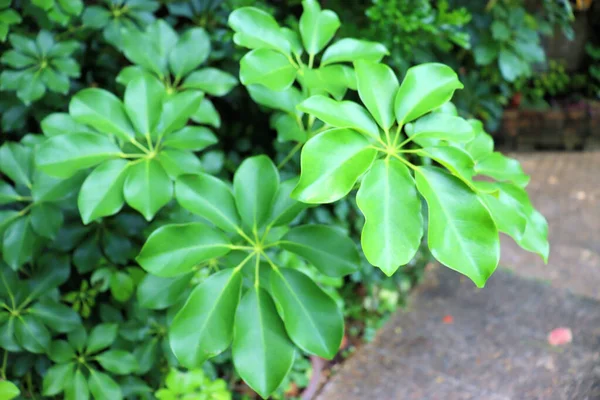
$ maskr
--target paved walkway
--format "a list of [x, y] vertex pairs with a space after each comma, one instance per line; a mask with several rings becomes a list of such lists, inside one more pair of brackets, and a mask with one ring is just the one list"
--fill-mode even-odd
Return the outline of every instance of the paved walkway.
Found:
[[[319, 400], [397, 399], [490, 400], [587, 400], [600, 399], [600, 153], [538, 153], [518, 155], [525, 169], [533, 177], [529, 188], [534, 203], [548, 219], [550, 227], [551, 252], [549, 265], [545, 265], [505, 240], [503, 244], [502, 268], [495, 273], [483, 290], [478, 290], [470, 281], [444, 267], [436, 266], [428, 272], [426, 282], [415, 292], [407, 310], [398, 313], [381, 331], [373, 343], [365, 346], [343, 365], [341, 369], [319, 394]], [[559, 347], [549, 346], [547, 336], [551, 330], [565, 326], [573, 331], [573, 342]]]

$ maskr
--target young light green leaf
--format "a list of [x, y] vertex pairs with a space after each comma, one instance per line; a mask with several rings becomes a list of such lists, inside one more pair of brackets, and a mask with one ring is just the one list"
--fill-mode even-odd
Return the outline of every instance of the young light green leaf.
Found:
[[376, 157], [377, 151], [369, 147], [370, 143], [365, 137], [358, 133], [349, 129], [332, 129], [319, 134], [310, 139], [304, 146], [301, 156], [301, 176], [298, 185], [292, 193], [293, 197], [303, 202], [316, 204], [334, 202], [348, 194], [357, 180], [370, 166]]
[[330, 94], [337, 100], [342, 100], [348, 89], [356, 90], [357, 86], [356, 79], [356, 75], [354, 71], [351, 67], [344, 65], [331, 65], [315, 69], [310, 69], [304, 70], [304, 74], [298, 77], [304, 87], [309, 88], [311, 93], [322, 93], [323, 91]]
[[128, 116], [136, 130], [142, 136], [149, 136], [156, 126], [160, 118], [161, 114], [163, 99], [165, 92], [165, 87], [158, 79], [152, 76], [145, 75], [141, 75], [128, 82], [124, 96], [125, 109]]
[[313, 56], [321, 51], [333, 37], [341, 24], [339, 19], [336, 13], [330, 10], [322, 10], [317, 0], [303, 0], [303, 12], [300, 18], [299, 24], [299, 28], [304, 47], [309, 55]]
[[36, 164], [39, 169], [52, 176], [63, 178], [67, 178], [73, 175], [79, 170], [91, 167], [107, 160], [119, 157], [122, 153], [120, 149], [109, 137], [91, 133], [71, 133], [57, 136], [50, 138], [40, 145], [36, 151]]
[[128, 273], [121, 271], [117, 271], [111, 275], [110, 280], [110, 291], [112, 296], [116, 301], [121, 302], [126, 302], [130, 298], [133, 293], [135, 287], [135, 283], [132, 277]]
[[256, 84], [260, 84], [274, 91], [281, 91], [290, 87], [294, 81], [296, 76], [296, 69], [288, 60], [286, 56], [276, 51], [262, 48], [251, 51], [244, 56], [240, 63], [240, 80], [245, 85]]
[[126, 351], [117, 349], [112, 349], [102, 353], [95, 358], [101, 366], [106, 370], [115, 374], [122, 375], [127, 375], [132, 373], [137, 370], [138, 366], [136, 358], [130, 353]]
[[195, 122], [201, 124], [207, 124], [219, 129], [221, 125], [221, 120], [219, 114], [210, 100], [206, 98], [203, 98], [199, 107], [192, 115], [190, 118]]
[[455, 90], [463, 88], [456, 73], [449, 67], [443, 64], [435, 63], [427, 63], [409, 68], [399, 89], [396, 95], [395, 102], [395, 113], [398, 123], [402, 125], [412, 121], [429, 112], [439, 107], [451, 99]]
[[88, 381], [89, 389], [95, 400], [120, 400], [123, 398], [120, 386], [108, 375], [90, 368], [90, 374]]
[[171, 179], [175, 179], [179, 176], [184, 174], [193, 173], [196, 171], [202, 171], [202, 165], [200, 160], [193, 152], [171, 148], [162, 150], [158, 156], [158, 160]]
[[343, 101], [339, 102], [322, 95], [315, 95], [307, 99], [296, 107], [301, 111], [314, 116], [321, 120], [326, 124], [338, 128], [349, 128], [370, 136], [374, 138], [379, 138], [379, 129], [376, 123], [366, 109], [358, 104], [350, 101]]
[[211, 67], [192, 72], [184, 81], [181, 88], [197, 89], [214, 96], [223, 96], [230, 92], [238, 83], [237, 79], [233, 75], [215, 68], [209, 68]]
[[289, 372], [293, 364], [295, 356], [295, 347], [288, 337], [283, 324], [277, 312], [275, 305], [268, 292], [259, 288], [248, 290], [241, 300], [236, 312], [232, 349], [233, 361], [237, 372], [246, 383], [262, 397], [266, 398], [278, 388]]
[[235, 202], [239, 213], [244, 223], [249, 227], [253, 229], [257, 229], [263, 226], [267, 221], [270, 215], [272, 205], [279, 186], [279, 174], [277, 169], [271, 160], [267, 156], [261, 155], [246, 159], [239, 167], [234, 176], [233, 185]]
[[231, 28], [235, 31], [234, 40], [236, 44], [252, 49], [269, 48], [280, 52], [287, 56], [290, 54], [290, 44], [285, 35], [281, 31], [280, 27], [273, 17], [266, 12], [253, 7], [242, 7], [235, 10], [230, 14], [228, 22]]
[[198, 264], [226, 254], [231, 250], [231, 242], [224, 234], [202, 223], [188, 223], [186, 224], [174, 224], [162, 226], [153, 232], [148, 238], [136, 260], [145, 270], [155, 275], [163, 277], [173, 277], [191, 272]]
[[519, 186], [524, 187], [529, 183], [530, 178], [524, 172], [519, 162], [515, 159], [509, 158], [498, 152], [494, 152], [481, 160], [475, 164], [475, 173], [488, 176], [500, 181], [505, 181], [512, 182]]
[[235, 232], [240, 229], [241, 223], [232, 191], [227, 185], [217, 178], [206, 174], [200, 173], [195, 175], [188, 174], [178, 177], [175, 183], [175, 196], [180, 205], [193, 213], [205, 218], [218, 227], [228, 232]]
[[9, 381], [3, 380], [4, 381], [0, 381], [0, 398], [4, 399], [5, 400], [9, 400], [13, 399], [18, 396], [19, 396], [20, 392], [20, 391], [16, 385]]
[[191, 126], [187, 126], [175, 132], [174, 132], [167, 137], [163, 143], [165, 147], [195, 151], [199, 151], [211, 145], [215, 144], [218, 140], [212, 131], [205, 127]]
[[94, 88], [89, 88], [78, 92], [71, 100], [69, 104], [69, 113], [77, 122], [91, 126], [99, 131], [110, 135], [114, 135], [127, 142], [133, 138], [135, 134], [134, 130], [126, 113], [122, 102], [113, 94], [105, 90]]
[[192, 28], [183, 33], [169, 55], [169, 62], [170, 70], [176, 78], [181, 78], [202, 64], [207, 59], [211, 49], [210, 40], [205, 30], [201, 28]]
[[[507, 234], [517, 241], [521, 240], [526, 228], [527, 220], [524, 214], [524, 206], [516, 199], [503, 190], [503, 186], [509, 184], [501, 183], [496, 183], [479, 181], [474, 183], [476, 187], [485, 189], [488, 193], [480, 192], [478, 195], [488, 209], [499, 231]], [[489, 194], [492, 190], [496, 193], [495, 195]]]
[[128, 171], [128, 163], [124, 160], [118, 159], [107, 161], [96, 167], [86, 179], [81, 187], [78, 198], [78, 207], [83, 223], [86, 225], [95, 219], [116, 214], [123, 206], [125, 200], [123, 194], [123, 187]]
[[356, 197], [357, 204], [365, 217], [365, 224], [362, 231], [361, 238], [362, 249], [368, 261], [382, 270], [386, 275], [390, 276], [397, 270], [399, 266], [407, 264], [414, 256], [419, 248], [423, 234], [423, 220], [421, 210], [421, 201], [417, 193], [415, 182], [407, 167], [398, 160], [391, 158], [376, 161], [364, 177]]
[[419, 149], [416, 153], [422, 156], [430, 158], [441, 164], [449, 170], [454, 175], [461, 179], [464, 183], [472, 188], [472, 178], [474, 174], [474, 163], [470, 156], [464, 151], [457, 147], [449, 146], [435, 146]]
[[354, 63], [355, 69], [359, 96], [380, 127], [387, 131], [391, 127], [394, 122], [394, 100], [399, 86], [397, 78], [391, 68], [384, 64], [375, 63], [359, 60]]
[[413, 123], [407, 124], [406, 129], [407, 134], [417, 143], [423, 146], [429, 146], [433, 144], [438, 140], [446, 140], [452, 142], [457, 142], [461, 143], [468, 142], [474, 138], [474, 134], [472, 126], [465, 120], [459, 117], [453, 116], [443, 113], [431, 113], [420, 118]]
[[158, 211], [172, 199], [173, 195], [173, 185], [171, 180], [160, 163], [160, 162], [154, 159], [146, 159], [129, 167], [123, 190], [125, 200], [127, 204], [138, 211], [149, 221], [151, 220]]
[[489, 155], [493, 153], [494, 147], [494, 142], [492, 137], [484, 131], [482, 121], [470, 119], [469, 122], [471, 125], [476, 136], [464, 146], [465, 151], [469, 153], [474, 161], [478, 162]]
[[219, 354], [228, 348], [232, 341], [235, 312], [239, 301], [242, 281], [242, 276], [238, 269], [226, 269], [212, 275], [194, 289], [187, 301], [173, 319], [170, 330], [169, 339], [173, 352], [181, 364], [189, 368], [196, 368], [200, 366], [209, 358]]
[[353, 242], [346, 234], [335, 228], [324, 225], [303, 225], [301, 226], [292, 228], [279, 241], [281, 248], [297, 254], [304, 258], [326, 275], [334, 277], [342, 277], [357, 271], [360, 264], [360, 260], [358, 252]]
[[426, 199], [429, 211], [428, 245], [434, 257], [443, 264], [469, 277], [478, 287], [482, 287], [497, 267], [499, 259], [499, 243], [498, 232], [494, 222], [488, 211], [479, 201], [476, 194], [457, 178], [438, 168], [429, 166], [416, 169], [416, 181], [418, 190]]
[[342, 314], [334, 300], [321, 289], [307, 276], [299, 271], [286, 268], [282, 268], [271, 273], [270, 277], [272, 294], [278, 306], [278, 310], [284, 322], [287, 333], [292, 340], [298, 347], [307, 352], [328, 359], [332, 359], [338, 351], [342, 340], [344, 328], [344, 322]]
[[304, 98], [301, 92], [296, 88], [292, 86], [285, 90], [281, 91], [273, 91], [262, 85], [250, 85], [246, 87], [251, 97], [255, 102], [270, 108], [283, 111], [292, 114], [299, 114], [296, 107]]
[[321, 66], [325, 66], [329, 64], [341, 62], [353, 62], [357, 60], [362, 60], [376, 63], [380, 62], [383, 57], [389, 53], [386, 47], [380, 43], [350, 38], [344, 38], [334, 43], [325, 50], [321, 59]]

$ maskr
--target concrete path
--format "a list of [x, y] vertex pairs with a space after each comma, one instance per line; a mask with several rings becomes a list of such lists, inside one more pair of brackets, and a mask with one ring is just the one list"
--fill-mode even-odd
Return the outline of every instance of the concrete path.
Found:
[[[532, 179], [529, 189], [534, 203], [549, 220], [552, 252], [548, 266], [519, 249], [508, 240], [504, 241], [502, 264], [507, 267], [497, 270], [484, 289], [479, 290], [467, 279], [441, 266], [435, 266], [428, 272], [426, 282], [414, 293], [407, 309], [398, 313], [381, 331], [373, 342], [360, 349], [329, 382], [318, 396], [320, 400], [388, 399], [499, 400], [592, 400], [600, 397], [600, 153], [538, 153], [517, 156]], [[557, 327], [569, 327], [574, 335], [572, 343], [557, 347], [548, 345], [548, 333]]]

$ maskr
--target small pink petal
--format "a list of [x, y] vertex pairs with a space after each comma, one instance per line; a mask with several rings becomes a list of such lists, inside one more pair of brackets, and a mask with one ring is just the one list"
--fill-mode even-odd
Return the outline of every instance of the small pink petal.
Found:
[[559, 327], [551, 331], [548, 335], [548, 343], [553, 346], [557, 346], [567, 344], [572, 342], [572, 332], [570, 328], [563, 327]]

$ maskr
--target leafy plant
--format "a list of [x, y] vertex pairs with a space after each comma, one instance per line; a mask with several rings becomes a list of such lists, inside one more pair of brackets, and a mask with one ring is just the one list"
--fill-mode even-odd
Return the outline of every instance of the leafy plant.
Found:
[[202, 370], [195, 370], [184, 372], [175, 369], [171, 369], [165, 380], [165, 387], [158, 390], [155, 395], [158, 400], [190, 399], [205, 400], [229, 400], [232, 398], [231, 394], [227, 389], [225, 380], [218, 379], [213, 381], [205, 375]]
[[589, 88], [590, 92], [598, 98], [600, 98], [600, 47], [594, 46], [589, 43], [586, 46], [586, 51], [592, 62], [588, 70], [592, 83]]
[[82, 0], [32, 0], [33, 5], [42, 9], [47, 15], [49, 19], [58, 23], [63, 26], [68, 24], [72, 18], [79, 16], [83, 9], [83, 4]]
[[12, 0], [0, 0], [0, 42], [4, 42], [8, 34], [9, 30], [12, 25], [19, 24], [22, 20], [21, 16], [13, 9], [11, 7]]
[[78, 77], [80, 73], [79, 64], [70, 56], [80, 45], [75, 41], [56, 42], [50, 32], [42, 30], [38, 34], [35, 41], [19, 34], [11, 34], [9, 39], [13, 49], [3, 53], [0, 61], [12, 69], [4, 70], [0, 76], [0, 89], [15, 91], [17, 95], [24, 103], [28, 104], [41, 98], [47, 90], [67, 95], [70, 87], [70, 78]]

